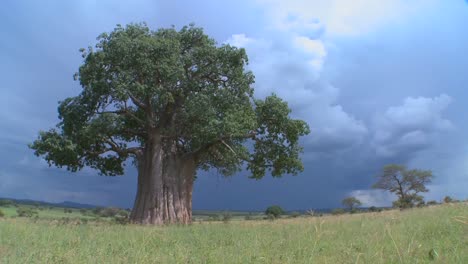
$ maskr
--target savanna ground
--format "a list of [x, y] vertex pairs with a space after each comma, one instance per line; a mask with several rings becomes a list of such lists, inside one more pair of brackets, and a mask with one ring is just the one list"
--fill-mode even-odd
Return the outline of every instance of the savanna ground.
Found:
[[39, 218], [10, 217], [15, 215], [12, 208], [2, 208], [6, 216], [0, 219], [0, 263], [334, 263], [468, 263], [468, 202], [433, 206], [402, 211], [394, 210], [380, 212], [317, 217], [303, 217], [274, 220], [247, 220], [234, 219], [226, 223], [202, 221], [189, 226], [177, 226], [155, 227], [113, 224], [109, 221], [81, 223], [66, 223], [52, 219], [60, 214], [59, 210], [39, 211]]

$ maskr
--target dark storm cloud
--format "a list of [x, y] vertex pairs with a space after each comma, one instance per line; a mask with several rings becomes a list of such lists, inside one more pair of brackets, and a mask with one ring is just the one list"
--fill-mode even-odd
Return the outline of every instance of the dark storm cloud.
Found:
[[[381, 166], [392, 161], [435, 170], [438, 177], [431, 189], [435, 198], [448, 194], [467, 196], [462, 183], [467, 181], [468, 157], [467, 125], [464, 116], [465, 108], [468, 59], [467, 49], [468, 37], [464, 34], [468, 9], [454, 4], [442, 4], [426, 9], [424, 14], [405, 15], [410, 11], [397, 12], [401, 5], [386, 5], [388, 13], [403, 14], [400, 25], [384, 24], [393, 16], [385, 14], [378, 6], [370, 5], [368, 10], [381, 17], [359, 12], [361, 20], [353, 24], [349, 15], [346, 22], [336, 15], [340, 11], [325, 9], [328, 1], [291, 1], [291, 11], [282, 3], [267, 1], [162, 1], [73, 1], [9, 2], [0, 11], [2, 40], [0, 44], [2, 83], [0, 90], [0, 196], [6, 196], [54, 201], [70, 200], [81, 202], [128, 207], [132, 205], [136, 186], [136, 171], [129, 166], [125, 177], [101, 177], [89, 168], [75, 175], [62, 169], [49, 168], [45, 162], [33, 156], [27, 145], [37, 136], [37, 132], [54, 126], [57, 121], [57, 101], [79, 93], [81, 87], [71, 79], [81, 62], [78, 49], [95, 43], [96, 36], [121, 24], [144, 21], [154, 28], [173, 25], [177, 27], [193, 22], [202, 27], [220, 43], [227, 42], [246, 48], [250, 59], [250, 67], [256, 75], [256, 95], [262, 97], [274, 92], [289, 102], [294, 116], [306, 120], [312, 128], [311, 135], [303, 139], [305, 171], [299, 175], [275, 179], [268, 177], [260, 181], [251, 180], [245, 171], [234, 177], [225, 179], [213, 172], [200, 172], [194, 191], [194, 207], [208, 209], [261, 209], [271, 204], [279, 204], [289, 209], [337, 206], [342, 198], [352, 192], [368, 203], [385, 204], [391, 197], [368, 190]], [[334, 0], [335, 6], [346, 5], [345, 1]], [[361, 9], [349, 9], [355, 13]]]

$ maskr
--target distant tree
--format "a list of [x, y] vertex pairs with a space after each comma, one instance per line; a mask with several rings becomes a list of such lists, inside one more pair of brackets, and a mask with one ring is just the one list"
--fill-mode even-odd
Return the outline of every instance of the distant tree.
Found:
[[352, 197], [347, 197], [342, 200], [342, 202], [343, 206], [347, 207], [351, 212], [355, 210], [355, 208], [363, 204], [361, 202], [360, 200], [356, 198], [351, 196]]
[[278, 218], [280, 215], [284, 214], [284, 210], [279, 206], [278, 205], [275, 205], [268, 207], [265, 212], [265, 213], [267, 216], [270, 215], [274, 217], [274, 218]]
[[224, 223], [228, 223], [232, 218], [232, 214], [230, 212], [224, 211], [226, 212], [223, 212], [222, 216], [222, 220]]
[[6, 207], [14, 204], [12, 200], [6, 199], [0, 199], [0, 206], [2, 206]]
[[101, 210], [105, 209], [101, 207], [96, 207], [92, 209], [92, 213], [96, 215], [99, 215], [101, 211]]
[[438, 202], [434, 200], [431, 200], [426, 203], [428, 205], [437, 205], [438, 203]]
[[290, 117], [291, 110], [286, 102], [274, 94], [258, 100], [254, 95], [254, 74], [246, 69], [248, 58], [245, 50], [226, 44], [219, 45], [200, 28], [190, 25], [176, 31], [175, 27], [152, 30], [144, 24], [131, 24], [124, 27], [119, 25], [111, 32], [100, 34], [95, 48], [82, 49], [83, 63], [75, 77], [83, 88], [80, 94], [61, 101], [58, 109], [60, 121], [56, 127], [39, 133], [39, 138], [30, 145], [37, 156], [42, 156], [51, 165], [66, 168], [74, 172], [87, 166], [97, 170], [102, 174], [112, 176], [124, 174], [124, 166], [130, 158], [138, 170], [138, 181], [134, 206], [130, 217], [132, 222], [142, 224], [190, 223], [192, 216], [192, 191], [197, 169], [206, 170], [215, 168], [223, 175], [229, 176], [244, 168], [251, 172], [251, 178], [260, 179], [267, 175], [278, 177], [285, 174], [297, 174], [303, 170], [300, 154], [302, 150], [298, 139], [310, 132], [307, 122]]
[[445, 196], [443, 200], [445, 204], [446, 203], [452, 203], [454, 200], [449, 196]]
[[17, 215], [20, 217], [32, 217], [38, 214], [38, 212], [32, 209], [28, 208], [19, 208], [15, 211], [17, 211]]
[[378, 181], [372, 186], [374, 188], [386, 190], [396, 194], [398, 198], [398, 200], [394, 202], [394, 207], [405, 208], [411, 207], [424, 199], [418, 194], [429, 190], [425, 186], [432, 181], [433, 176], [431, 170], [408, 169], [402, 165], [391, 164], [384, 166], [382, 173], [378, 177]]
[[1, 209], [0, 211], [0, 218], [4, 217], [5, 215], [3, 211]]
[[371, 212], [380, 212], [383, 210], [380, 208], [378, 208], [374, 206], [372, 206], [367, 209]]
[[249, 212], [248, 215], [247, 215], [243, 218], [246, 220], [253, 220], [254, 219], [252, 213]]

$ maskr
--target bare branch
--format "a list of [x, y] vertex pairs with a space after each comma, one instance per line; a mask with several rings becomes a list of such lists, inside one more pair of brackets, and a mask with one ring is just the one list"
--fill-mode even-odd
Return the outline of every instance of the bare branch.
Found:
[[231, 146], [230, 146], [223, 140], [221, 140], [221, 143], [226, 146], [229, 150], [237, 156], [237, 153], [233, 150]]
[[137, 98], [129, 91], [127, 91], [127, 93], [132, 102], [137, 106], [143, 109], [147, 110], [148, 108], [148, 106], [142, 102], [142, 101]]

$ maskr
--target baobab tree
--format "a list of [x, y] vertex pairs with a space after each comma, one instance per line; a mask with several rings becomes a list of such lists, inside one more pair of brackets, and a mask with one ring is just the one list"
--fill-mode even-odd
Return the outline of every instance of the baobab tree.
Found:
[[309, 133], [308, 125], [303, 121], [291, 118], [289, 105], [274, 94], [262, 99], [254, 98], [254, 74], [246, 69], [248, 58], [244, 49], [225, 44], [219, 45], [199, 28], [190, 25], [178, 30], [174, 28], [165, 28], [152, 31], [144, 24], [131, 24], [124, 27], [118, 25], [112, 32], [101, 34], [95, 47], [81, 50], [84, 61], [75, 77], [81, 84], [82, 90], [79, 95], [60, 101], [58, 109], [60, 121], [56, 128], [40, 132], [38, 139], [30, 145], [36, 155], [41, 156], [52, 166], [63, 167], [75, 172], [86, 166], [96, 169], [102, 174], [111, 176], [122, 175], [128, 159], [132, 160], [138, 171], [137, 193], [130, 218], [133, 223], [147, 224], [190, 223], [192, 216], [192, 192], [194, 179], [198, 170], [217, 169], [222, 175], [231, 175], [244, 168], [251, 172], [251, 178], [260, 179], [266, 174], [278, 177], [284, 174], [296, 174], [303, 170], [300, 154], [299, 138]]

